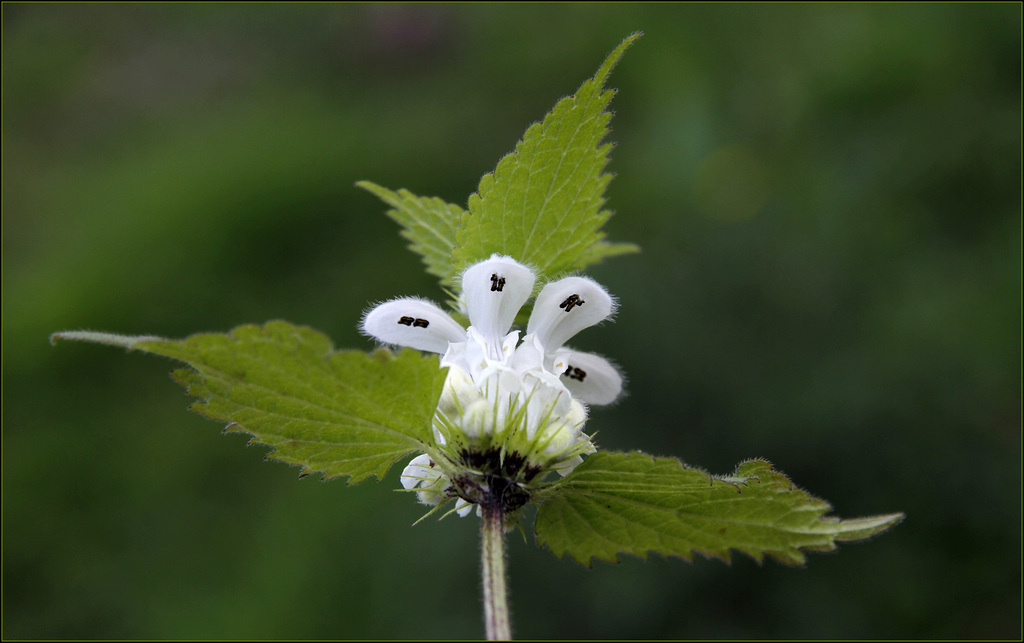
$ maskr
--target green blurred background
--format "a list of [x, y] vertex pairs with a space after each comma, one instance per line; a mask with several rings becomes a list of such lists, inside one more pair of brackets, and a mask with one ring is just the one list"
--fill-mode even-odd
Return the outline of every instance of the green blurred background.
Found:
[[423, 510], [395, 489], [400, 466], [381, 484], [320, 483], [284, 465], [262, 463], [264, 450], [185, 410], [188, 398], [167, 376], [171, 363], [104, 347], [46, 343], [52, 331], [85, 328], [176, 337], [280, 317], [326, 331], [340, 347], [371, 348], [355, 327], [368, 302], [410, 294], [442, 298], [375, 198], [352, 185], [361, 179], [461, 203], [529, 125], [594, 72], [605, 55], [634, 29], [646, 32], [613, 73], [614, 107], [610, 238], [640, 243], [643, 254], [610, 260], [592, 271], [622, 302], [617, 321], [580, 334], [574, 345], [612, 356], [628, 375], [630, 395], [612, 409], [594, 409], [590, 425], [604, 448], [673, 455], [720, 474], [749, 457], [765, 457], [846, 517], [904, 510], [907, 521], [875, 541], [812, 557], [802, 570], [738, 557], [731, 563], [629, 558], [587, 569], [511, 537], [511, 585], [515, 632], [522, 638], [935, 638], [1021, 636], [1021, 5], [637, 5], [308, 5], [3, 5], [3, 637], [8, 638], [453, 638], [482, 636], [475, 519], [411, 524]]

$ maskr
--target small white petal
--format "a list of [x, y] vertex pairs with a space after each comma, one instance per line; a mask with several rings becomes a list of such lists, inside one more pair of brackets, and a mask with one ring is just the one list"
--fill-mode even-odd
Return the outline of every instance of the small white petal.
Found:
[[563, 452], [570, 448], [575, 442], [576, 438], [579, 433], [575, 427], [566, 422], [555, 422], [549, 426], [542, 437], [547, 443], [544, 452], [548, 454], [555, 455]]
[[573, 398], [570, 411], [565, 417], [565, 421], [575, 428], [577, 441], [581, 439], [588, 439], [579, 430], [587, 420], [587, 408], [577, 400]]
[[447, 482], [447, 477], [436, 467], [427, 454], [422, 454], [413, 459], [404, 469], [401, 476], [401, 483], [405, 489], [416, 490], [416, 495], [420, 503], [428, 505], [438, 505], [444, 498], [441, 490]]
[[515, 350], [512, 361], [512, 366], [517, 372], [524, 373], [533, 370], [542, 370], [545, 368], [544, 359], [545, 356], [543, 347], [537, 339], [535, 335], [526, 335], [521, 343]]
[[502, 358], [503, 363], [508, 364], [511, 360], [514, 354], [519, 341], [519, 337], [520, 331], [516, 330], [507, 334], [502, 342], [501, 349], [503, 360]]
[[576, 456], [560, 463], [556, 466], [555, 470], [560, 476], [565, 477], [570, 473], [580, 464], [582, 464], [583, 460], [581, 456]]
[[[466, 408], [483, 397], [471, 378], [462, 368], [454, 365], [448, 365], [449, 369], [437, 407], [437, 411], [451, 417], [456, 417]], [[442, 367], [446, 365], [442, 360]]]
[[[530, 297], [536, 278], [532, 270], [510, 258], [495, 254], [489, 259], [469, 267], [462, 275], [463, 298], [470, 322], [488, 341], [500, 348], [501, 341], [509, 331], [518, 312]], [[492, 359], [499, 359], [497, 353]]]
[[548, 381], [536, 376], [544, 374], [540, 371], [531, 371], [524, 380], [531, 382], [533, 386], [528, 395], [528, 402], [526, 408], [526, 435], [532, 441], [542, 430], [545, 434], [549, 430], [565, 423], [567, 416], [571, 414], [574, 406], [581, 406], [572, 399], [570, 392], [558, 381], [557, 376], [547, 374]]
[[470, 503], [460, 497], [456, 502], [455, 510], [460, 517], [465, 517], [473, 510], [474, 504]]
[[[478, 379], [483, 371], [489, 368], [499, 366], [506, 366], [510, 361], [518, 341], [519, 331], [514, 331], [505, 336], [486, 338], [475, 326], [470, 326], [467, 330], [467, 340], [459, 353], [456, 345], [448, 352], [462, 359], [466, 369], [474, 379]], [[448, 360], [447, 353], [444, 359]]]
[[482, 436], [493, 432], [494, 412], [493, 406], [485, 399], [481, 399], [476, 402], [468, 406], [462, 416], [460, 428], [470, 440], [475, 440]]
[[445, 353], [441, 356], [440, 367], [456, 368], [468, 374], [470, 370], [469, 360], [467, 354], [468, 341], [462, 341], [450, 343]]
[[436, 305], [428, 301], [414, 298], [404, 298], [386, 302], [377, 306], [366, 314], [362, 322], [362, 331], [384, 343], [443, 354], [447, 351], [449, 343], [465, 341], [467, 332], [446, 313]]
[[400, 479], [401, 483], [405, 489], [411, 489], [421, 486], [428, 486], [437, 480], [442, 475], [431, 466], [433, 464], [427, 454], [421, 454], [410, 461], [403, 471]]
[[566, 349], [560, 349], [553, 354], [555, 367], [561, 376], [561, 380], [574, 397], [589, 404], [605, 405], [614, 402], [622, 392], [623, 378], [616, 368], [606, 359], [599, 355]]
[[528, 325], [527, 334], [535, 333], [547, 353], [560, 347], [569, 339], [583, 329], [592, 326], [609, 317], [613, 313], [615, 306], [613, 299], [601, 285], [586, 277], [568, 277], [557, 281], [547, 284], [538, 295]]

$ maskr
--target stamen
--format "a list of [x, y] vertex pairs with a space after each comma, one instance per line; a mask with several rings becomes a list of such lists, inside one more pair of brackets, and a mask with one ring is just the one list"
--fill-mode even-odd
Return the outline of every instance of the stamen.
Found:
[[503, 277], [500, 277], [496, 274], [492, 274], [490, 278], [492, 283], [491, 288], [491, 292], [501, 292], [507, 280]]
[[419, 318], [415, 318], [407, 316], [402, 316], [397, 323], [402, 325], [414, 327], [425, 328], [429, 327], [429, 321], [425, 319]]
[[586, 379], [587, 373], [583, 370], [579, 368], [574, 367], [570, 365], [562, 374], [563, 376], [567, 376], [572, 379], [582, 382]]
[[586, 302], [580, 298], [578, 294], [572, 294], [562, 302], [559, 306], [559, 308], [563, 308], [567, 313], [571, 311], [574, 306], [581, 306]]

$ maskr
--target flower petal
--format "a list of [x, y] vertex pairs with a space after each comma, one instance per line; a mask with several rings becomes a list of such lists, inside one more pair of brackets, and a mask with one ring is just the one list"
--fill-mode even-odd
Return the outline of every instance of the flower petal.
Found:
[[414, 298], [404, 298], [386, 302], [369, 311], [364, 317], [361, 326], [363, 332], [384, 343], [444, 354], [447, 350], [450, 342], [466, 341], [466, 331], [446, 313], [433, 303], [425, 300]]
[[511, 258], [495, 254], [489, 259], [469, 267], [462, 275], [463, 298], [471, 325], [479, 331], [488, 342], [500, 346], [512, 325], [518, 312], [530, 297], [535, 281], [534, 272]]
[[581, 456], [578, 455], [559, 463], [555, 466], [554, 470], [563, 478], [573, 471], [578, 466], [584, 461]]
[[425, 454], [421, 454], [412, 459], [404, 469], [400, 479], [401, 483], [405, 489], [412, 489], [422, 485], [428, 486], [437, 480], [441, 476], [440, 472], [434, 469], [434, 464], [430, 459], [429, 455]]
[[614, 402], [622, 392], [623, 378], [616, 368], [606, 359], [595, 354], [565, 349], [554, 352], [554, 363], [560, 372], [561, 380], [575, 398], [589, 404], [605, 405]]
[[469, 375], [465, 370], [457, 366], [445, 364], [442, 359], [442, 367], [448, 366], [448, 372], [437, 407], [437, 411], [449, 417], [456, 417], [472, 403], [482, 398], [481, 393]]
[[438, 505], [444, 498], [441, 490], [443, 487], [442, 480], [447, 481], [442, 472], [436, 468], [434, 463], [427, 454], [421, 454], [410, 461], [403, 471], [400, 479], [404, 488], [408, 490], [415, 490], [419, 502], [428, 505]]
[[613, 299], [601, 285], [591, 279], [583, 277], [568, 277], [548, 284], [543, 288], [537, 298], [528, 324], [527, 333], [535, 333], [547, 353], [559, 348], [569, 339], [583, 329], [596, 324], [612, 315], [615, 307]]
[[466, 517], [473, 509], [475, 507], [479, 508], [478, 506], [471, 503], [461, 498], [458, 498], [455, 505], [455, 510], [460, 517]]

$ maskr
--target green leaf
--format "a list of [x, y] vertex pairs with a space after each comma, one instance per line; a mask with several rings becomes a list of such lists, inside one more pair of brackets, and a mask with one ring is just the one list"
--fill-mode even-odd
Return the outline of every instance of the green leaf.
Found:
[[637, 244], [619, 242], [613, 243], [607, 242], [602, 240], [592, 245], [584, 255], [581, 260], [582, 265], [589, 265], [603, 261], [605, 259], [624, 254], [628, 254], [640, 252], [640, 248]]
[[530, 127], [513, 152], [500, 160], [494, 172], [483, 177], [476, 193], [469, 197], [468, 210], [456, 232], [457, 247], [451, 252], [456, 270], [486, 258], [495, 252], [508, 255], [533, 267], [546, 276], [577, 270], [606, 257], [636, 250], [635, 246], [627, 244], [605, 244], [600, 229], [610, 216], [611, 211], [603, 210], [605, 189], [612, 175], [604, 173], [612, 144], [603, 144], [611, 114], [605, 110], [615, 91], [602, 89], [612, 69], [627, 49], [641, 34], [637, 33], [627, 38], [609, 55], [593, 78], [583, 83], [576, 94], [561, 99], [543, 121]]
[[173, 373], [189, 394], [201, 400], [190, 407], [206, 417], [232, 423], [224, 430], [251, 433], [254, 441], [274, 448], [268, 457], [302, 467], [302, 476], [319, 470], [325, 479], [348, 475], [352, 484], [373, 475], [381, 479], [393, 463], [432, 442], [431, 422], [445, 377], [436, 356], [425, 357], [411, 350], [395, 354], [383, 349], [371, 354], [355, 351], [335, 351], [325, 334], [277, 320], [263, 326], [243, 325], [226, 334], [214, 333], [197, 334], [179, 341], [150, 337], [133, 337], [80, 331], [55, 334], [52, 339], [69, 339], [103, 343], [173, 358], [193, 367]]
[[559, 558], [566, 554], [588, 566], [593, 558], [615, 562], [621, 552], [644, 557], [650, 552], [692, 560], [693, 551], [729, 562], [732, 548], [760, 561], [766, 555], [786, 564], [799, 565], [805, 562], [804, 551], [833, 551], [837, 542], [860, 540], [879, 533], [901, 521], [903, 513], [848, 520], [825, 516], [831, 505], [802, 491], [765, 461], [753, 460], [741, 464], [732, 476], [715, 477], [670, 458], [656, 458], [640, 453], [599, 452], [591, 456], [571, 474], [549, 491], [550, 497], [542, 501], [536, 522], [537, 542], [548, 546]]
[[422, 256], [428, 272], [441, 278], [443, 284], [453, 286], [457, 272], [453, 266], [451, 254], [455, 241], [455, 230], [464, 212], [463, 208], [445, 202], [437, 197], [419, 197], [404, 189], [394, 192], [368, 181], [362, 181], [355, 184], [374, 194], [393, 208], [387, 211], [388, 216], [403, 226], [402, 236], [412, 242], [409, 248]]

